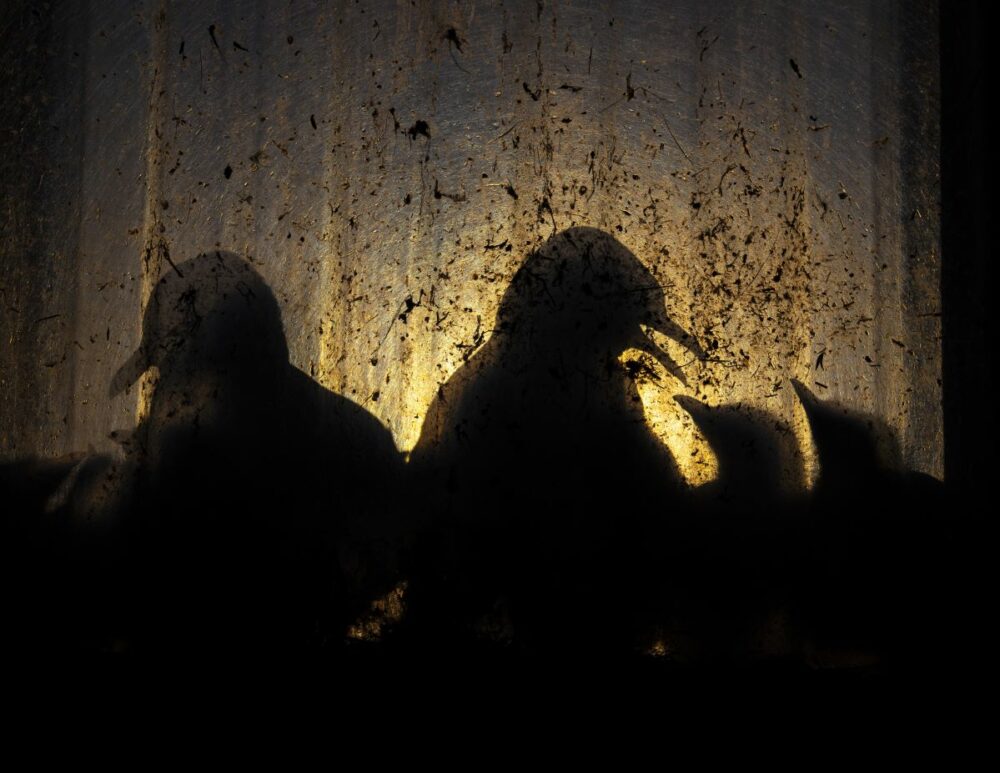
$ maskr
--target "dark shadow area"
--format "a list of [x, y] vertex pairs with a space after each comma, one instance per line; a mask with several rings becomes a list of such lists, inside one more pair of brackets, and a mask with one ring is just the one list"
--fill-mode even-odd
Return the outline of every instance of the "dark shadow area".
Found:
[[994, 463], [995, 403], [992, 396], [992, 367], [995, 357], [987, 322], [994, 275], [989, 254], [994, 238], [988, 204], [993, 198], [987, 183], [988, 125], [985, 115], [988, 95], [986, 3], [974, 2], [941, 4], [941, 189], [943, 200], [941, 231], [943, 256], [941, 277], [946, 478], [988, 495]]
[[992, 377], [996, 354], [988, 329], [995, 271], [990, 254], [994, 240], [991, 211], [992, 190], [988, 181], [989, 126], [986, 116], [988, 102], [987, 41], [991, 27], [986, 20], [988, 4], [975, 0], [969, 2], [940, 4], [941, 130], [941, 307], [945, 477], [950, 487], [949, 508], [965, 552], [964, 591], [952, 601], [951, 614], [972, 623], [974, 633], [960, 646], [961, 657], [976, 669], [989, 658], [986, 615], [990, 540], [988, 534], [989, 509], [996, 496], [993, 474], [995, 469], [996, 407]]
[[[112, 391], [142, 389], [143, 418], [132, 432], [116, 433], [122, 454], [10, 463], [1, 467], [9, 645], [24, 655], [72, 655], [121, 650], [156, 660], [263, 659], [300, 655], [421, 663], [430, 660], [524, 663], [641, 662], [651, 668], [782, 671], [836, 667], [854, 672], [926, 670], [958, 656], [967, 645], [976, 571], [964, 565], [967, 545], [949, 510], [957, 498], [936, 480], [902, 470], [897, 440], [885, 424], [816, 398], [803, 384], [792, 382], [808, 418], [822, 472], [806, 494], [803, 455], [790, 428], [773, 415], [741, 405], [710, 406], [688, 397], [675, 398], [697, 424], [718, 459], [718, 478], [692, 490], [646, 420], [635, 380], [653, 366], [620, 358], [625, 349], [638, 349], [683, 385], [686, 367], [705, 356], [697, 341], [667, 315], [661, 284], [624, 246], [602, 231], [575, 227], [551, 238], [524, 261], [502, 300], [492, 335], [440, 389], [405, 467], [388, 431], [361, 407], [323, 388], [290, 365], [277, 300], [247, 260], [215, 251], [180, 264], [162, 279], [147, 306], [140, 347], [114, 377]], [[678, 363], [646, 331], [670, 338], [689, 359]], [[370, 636], [348, 636], [366, 618]]]
[[[145, 415], [133, 432], [114, 433], [124, 451], [120, 459], [87, 458], [61, 491], [51, 485], [60, 467], [23, 489], [18, 506], [26, 517], [41, 516], [45, 524], [36, 537], [48, 551], [52, 579], [31, 604], [46, 610], [73, 598], [58, 640], [69, 648], [125, 649], [183, 659], [269, 655], [341, 647], [344, 629], [388, 579], [391, 562], [383, 553], [389, 536], [386, 521], [402, 463], [388, 431], [361, 407], [324, 389], [290, 364], [279, 309], [271, 291], [246, 259], [225, 252], [210, 252], [180, 264], [159, 282], [146, 309], [139, 348], [115, 376], [110, 390], [144, 389]], [[49, 481], [47, 498], [33, 491]]]

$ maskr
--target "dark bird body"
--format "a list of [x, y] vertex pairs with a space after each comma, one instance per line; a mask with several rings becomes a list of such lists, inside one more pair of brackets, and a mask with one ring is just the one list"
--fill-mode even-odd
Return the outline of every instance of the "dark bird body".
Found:
[[832, 649], [861, 653], [868, 659], [902, 662], [919, 656], [920, 649], [936, 634], [924, 627], [943, 610], [940, 594], [950, 581], [945, 571], [952, 548], [944, 486], [930, 476], [905, 470], [896, 435], [881, 421], [831, 402], [818, 400], [800, 381], [792, 382], [806, 412], [821, 469], [809, 503], [811, 574], [801, 586], [807, 595], [802, 604], [811, 618], [814, 638]]
[[804, 473], [802, 456], [795, 435], [787, 424], [767, 412], [737, 404], [713, 407], [687, 396], [674, 398], [689, 413], [711, 448], [717, 463], [717, 477], [691, 491], [690, 509], [692, 516], [683, 531], [667, 542], [667, 560], [672, 592], [686, 612], [687, 627], [701, 635], [700, 657], [720, 660], [787, 657], [796, 645], [789, 621], [803, 567], [801, 501]]
[[466, 626], [499, 604], [509, 617], [517, 643], [533, 651], [603, 648], [630, 626], [626, 592], [635, 589], [643, 559], [630, 551], [640, 548], [651, 521], [664, 518], [681, 483], [672, 456], [649, 429], [636, 385], [618, 359], [627, 348], [642, 348], [678, 377], [681, 369], [643, 334], [643, 325], [666, 334], [700, 355], [697, 343], [666, 317], [660, 283], [629, 251], [611, 237], [594, 229], [574, 228], [553, 237], [523, 262], [501, 302], [492, 337], [442, 386], [429, 411], [410, 463], [429, 491], [447, 492], [431, 503], [438, 532], [441, 573], [436, 591], [450, 608], [439, 616], [457, 615]]
[[[181, 263], [158, 282], [145, 310], [140, 346], [113, 378], [111, 392], [144, 388], [146, 409], [134, 431], [115, 434], [125, 450], [121, 459], [93, 459], [101, 474], [79, 481], [61, 504], [66, 519], [76, 523], [69, 541], [86, 569], [74, 582], [87, 587], [92, 616], [106, 621], [101, 637], [125, 641], [133, 649], [181, 659], [232, 658], [307, 652], [341, 643], [352, 618], [393, 581], [388, 546], [394, 533], [387, 521], [403, 467], [388, 430], [362, 408], [322, 387], [289, 363], [280, 310], [271, 290], [246, 259], [218, 250]], [[146, 373], [148, 386], [138, 386]]]

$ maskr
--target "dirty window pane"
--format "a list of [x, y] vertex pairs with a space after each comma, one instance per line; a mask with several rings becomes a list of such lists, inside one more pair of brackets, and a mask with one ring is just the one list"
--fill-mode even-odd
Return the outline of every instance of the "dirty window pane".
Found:
[[156, 281], [186, 259], [216, 248], [247, 257], [278, 298], [291, 362], [314, 380], [362, 406], [386, 425], [400, 449], [412, 448], [437, 389], [491, 333], [500, 300], [524, 257], [554, 233], [575, 225], [599, 228], [619, 240], [658, 278], [670, 317], [698, 338], [709, 357], [685, 363], [686, 387], [653, 363], [640, 389], [647, 419], [693, 483], [711, 480], [716, 465], [710, 448], [675, 395], [766, 410], [793, 428], [805, 455], [806, 479], [816, 474], [805, 418], [789, 380], [880, 419], [897, 435], [905, 466], [942, 476], [939, 327], [938, 94], [935, 3], [648, 3], [336, 4], [148, 2], [66, 3], [43, 13], [27, 3], [8, 3], [5, 36], [24, 43], [5, 52], [4, 120], [19, 150], [3, 160], [3, 454], [10, 456], [112, 449], [111, 432], [133, 426], [143, 412], [143, 387], [108, 397], [112, 377], [139, 344], [140, 321]]
[[[982, 262], [945, 262], [946, 374], [942, 376], [941, 117], [939, 4], [931, 2], [540, 2], [451, 3], [114, 0], [44, 4], [10, 0], [0, 13], [0, 504], [9, 505], [1, 546], [14, 653], [137, 652], [164, 656], [483, 652], [564, 657], [641, 656], [646, 662], [924, 668], [927, 653], [962, 650], [981, 583], [962, 501], [971, 489], [980, 405], [955, 406], [979, 388], [982, 290], [957, 314]], [[980, 85], [945, 89], [946, 246], [975, 245], [977, 210], [962, 203], [960, 100]], [[945, 60], [945, 87], [961, 80], [975, 53]], [[944, 418], [949, 427], [948, 487], [944, 486]], [[945, 8], [944, 37], [964, 37]]]

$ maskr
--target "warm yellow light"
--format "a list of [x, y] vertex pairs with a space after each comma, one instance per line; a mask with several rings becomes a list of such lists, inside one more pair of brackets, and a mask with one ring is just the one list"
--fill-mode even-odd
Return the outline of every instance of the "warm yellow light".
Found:
[[684, 387], [651, 357], [635, 349], [629, 349], [620, 356], [622, 364], [641, 360], [643, 368], [636, 382], [650, 429], [670, 451], [676, 462], [679, 472], [690, 486], [704, 485], [714, 479], [718, 473], [718, 465], [716, 457], [704, 436], [700, 433], [691, 418], [674, 399], [674, 395], [683, 391]]
[[387, 593], [373, 601], [369, 611], [348, 628], [347, 634], [349, 638], [360, 641], [377, 641], [381, 639], [387, 627], [400, 621], [405, 613], [405, 597], [407, 586], [406, 580], [400, 582]]

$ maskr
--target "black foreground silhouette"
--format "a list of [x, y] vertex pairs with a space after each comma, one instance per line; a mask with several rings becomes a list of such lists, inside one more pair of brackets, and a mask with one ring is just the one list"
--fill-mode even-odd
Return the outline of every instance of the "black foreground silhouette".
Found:
[[[802, 458], [786, 425], [765, 413], [737, 405], [713, 407], [678, 395], [720, 460], [718, 479], [697, 489], [686, 487], [669, 452], [649, 430], [625, 349], [640, 349], [682, 387], [686, 366], [705, 356], [696, 339], [667, 317], [661, 284], [611, 235], [575, 227], [554, 236], [526, 259], [503, 298], [491, 338], [439, 389], [407, 466], [383, 426], [361, 407], [321, 387], [290, 365], [277, 300], [249, 262], [233, 254], [212, 251], [180, 264], [160, 281], [146, 311], [140, 347], [115, 375], [110, 390], [142, 389], [143, 417], [134, 431], [117, 433], [120, 457], [76, 455], [58, 460], [26, 459], [1, 466], [8, 648], [23, 656], [58, 656], [120, 651], [152, 659], [256, 658], [258, 662], [305, 654], [337, 660], [361, 652], [392, 656], [624, 660], [726, 668], [768, 663], [872, 669], [918, 668], [927, 652], [959, 652], [976, 606], [976, 570], [962, 564], [968, 539], [948, 512], [962, 501], [931, 478], [901, 471], [894, 437], [876, 421], [816, 398], [803, 384], [793, 384], [806, 411], [822, 469], [816, 487], [801, 493]], [[679, 363], [654, 342], [649, 330], [673, 340], [690, 358]], [[356, 620], [382, 613], [368, 641], [353, 641]]]

